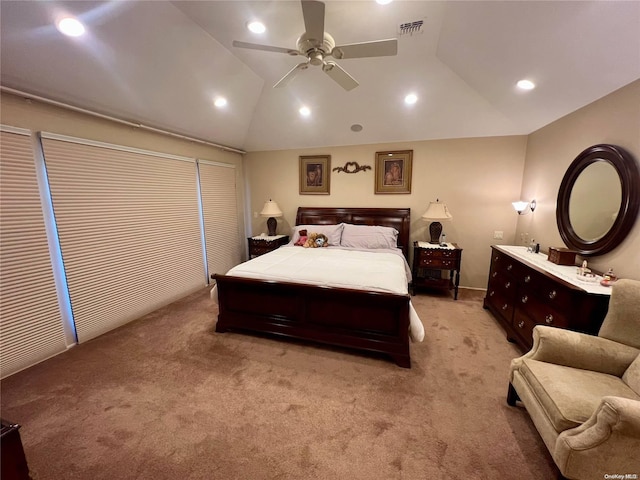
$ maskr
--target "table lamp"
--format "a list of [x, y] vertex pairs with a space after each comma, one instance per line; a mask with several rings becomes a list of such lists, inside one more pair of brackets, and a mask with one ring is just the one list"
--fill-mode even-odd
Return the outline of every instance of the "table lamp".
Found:
[[270, 199], [267, 203], [266, 201], [260, 215], [263, 217], [269, 217], [267, 221], [268, 233], [269, 236], [275, 236], [276, 234], [277, 222], [275, 217], [281, 217], [283, 214], [278, 205], [278, 204]]
[[422, 215], [422, 219], [433, 222], [429, 225], [430, 238], [431, 236], [429, 243], [434, 244], [440, 244], [440, 236], [442, 232], [442, 225], [439, 220], [445, 220], [453, 218], [447, 207], [444, 203], [440, 203], [437, 198], [436, 202], [430, 202], [426, 212]]

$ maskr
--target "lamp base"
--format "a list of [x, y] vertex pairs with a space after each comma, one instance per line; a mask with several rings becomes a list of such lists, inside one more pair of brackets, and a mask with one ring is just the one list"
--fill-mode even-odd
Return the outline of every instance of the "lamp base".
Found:
[[276, 235], [277, 221], [274, 217], [269, 217], [267, 221], [268, 235], [270, 236], [274, 236]]
[[440, 236], [442, 232], [442, 225], [441, 223], [436, 221], [437, 222], [432, 222], [429, 227], [430, 237], [431, 237], [429, 243], [434, 244], [439, 244], [440, 242]]

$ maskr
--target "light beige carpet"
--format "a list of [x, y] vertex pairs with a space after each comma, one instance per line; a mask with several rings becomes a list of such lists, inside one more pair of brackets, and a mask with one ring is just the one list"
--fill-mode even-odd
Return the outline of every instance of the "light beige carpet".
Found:
[[492, 316], [482, 308], [482, 293], [461, 289], [458, 302], [445, 295], [418, 294], [412, 301], [426, 328], [425, 342], [411, 345], [413, 369], [402, 369], [387, 359], [335, 349], [233, 333], [216, 334], [213, 327], [217, 310], [204, 289], [180, 301], [2, 381], [1, 400], [3, 418], [19, 423], [27, 459], [34, 479], [218, 479], [222, 480], [303, 479], [408, 479], [553, 479], [557, 470], [524, 409], [506, 406], [509, 361], [521, 353], [510, 343]]

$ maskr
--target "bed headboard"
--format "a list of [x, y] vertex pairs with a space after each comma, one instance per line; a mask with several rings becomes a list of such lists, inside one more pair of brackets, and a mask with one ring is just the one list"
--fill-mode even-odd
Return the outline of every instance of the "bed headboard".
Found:
[[408, 260], [409, 244], [410, 220], [410, 208], [342, 208], [320, 207], [299, 207], [297, 211], [296, 221], [296, 225], [324, 225], [331, 224], [348, 223], [360, 225], [374, 225], [392, 227], [396, 229], [399, 233], [398, 238], [398, 245], [402, 250], [404, 255]]

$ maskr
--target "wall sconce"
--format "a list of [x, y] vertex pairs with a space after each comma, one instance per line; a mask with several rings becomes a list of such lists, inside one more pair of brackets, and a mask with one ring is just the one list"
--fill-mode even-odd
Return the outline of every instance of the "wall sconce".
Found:
[[426, 212], [422, 215], [422, 219], [428, 221], [432, 222], [429, 227], [430, 237], [431, 237], [429, 243], [434, 244], [440, 244], [440, 237], [442, 230], [442, 225], [439, 220], [447, 220], [453, 218], [445, 204], [441, 203], [440, 204], [438, 199], [434, 202], [430, 202]]
[[527, 207], [529, 208], [531, 212], [535, 211], [535, 209], [537, 204], [535, 199], [534, 199], [530, 202], [522, 201], [512, 202], [512, 204], [518, 215], [526, 215], [528, 212]]
[[278, 204], [270, 199], [269, 201], [265, 203], [263, 208], [260, 214], [263, 217], [269, 217], [267, 221], [268, 233], [269, 236], [276, 236], [277, 221], [275, 217], [281, 217], [283, 214], [278, 205]]

